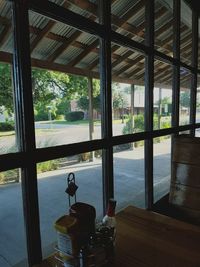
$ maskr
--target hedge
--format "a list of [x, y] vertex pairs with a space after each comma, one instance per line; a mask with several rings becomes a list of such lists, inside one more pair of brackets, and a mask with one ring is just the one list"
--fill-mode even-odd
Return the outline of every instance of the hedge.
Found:
[[0, 131], [3, 131], [1, 132], [6, 131], [13, 131], [15, 129], [14, 124], [14, 122], [0, 122]]
[[68, 121], [72, 121], [83, 120], [84, 116], [84, 112], [80, 111], [72, 111], [74, 112], [70, 112], [65, 115], [65, 119]]

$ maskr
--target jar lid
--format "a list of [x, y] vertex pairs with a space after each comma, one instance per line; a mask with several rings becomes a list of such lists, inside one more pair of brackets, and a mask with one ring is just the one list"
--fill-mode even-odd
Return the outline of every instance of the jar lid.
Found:
[[56, 230], [62, 233], [66, 234], [70, 232], [75, 226], [77, 223], [77, 219], [74, 217], [67, 215], [65, 215], [61, 217], [55, 222], [54, 226]]
[[70, 211], [70, 215], [75, 217], [79, 219], [86, 220], [95, 219], [96, 217], [96, 211], [94, 207], [93, 206], [86, 203], [81, 202], [77, 202], [71, 206]]

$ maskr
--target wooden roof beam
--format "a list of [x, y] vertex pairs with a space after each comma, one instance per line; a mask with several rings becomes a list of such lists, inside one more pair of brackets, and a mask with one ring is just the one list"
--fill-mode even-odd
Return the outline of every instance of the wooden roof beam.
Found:
[[116, 67], [118, 65], [126, 59], [133, 54], [134, 54], [134, 52], [129, 50], [130, 51], [127, 51], [118, 59], [114, 62], [112, 64], [112, 68]]
[[[33, 51], [36, 47], [42, 40], [51, 30], [53, 27], [57, 22], [52, 20], [49, 20], [45, 27], [40, 31], [33, 41], [30, 46], [30, 52], [32, 53]], [[61, 5], [65, 8], [68, 8], [69, 5], [65, 2]]]
[[[44, 69], [61, 72], [74, 75], [78, 75], [82, 76], [95, 78], [98, 79], [100, 78], [98, 72], [94, 72], [83, 69], [72, 67], [68, 67], [68, 66], [55, 63], [51, 63], [44, 61], [36, 59], [32, 59], [31, 61], [32, 67]], [[0, 62], [9, 63], [7, 64], [12, 64], [12, 54], [4, 52], [0, 52]], [[116, 77], [114, 74], [112, 78], [112, 80], [117, 82], [124, 83], [133, 84], [131, 83], [140, 84], [140, 82], [138, 81], [134, 81], [131, 79]]]
[[[67, 39], [69, 40], [63, 41], [63, 45], [62, 43], [47, 60], [51, 62], [55, 61], [57, 57], [58, 58], [70, 45], [72, 45], [75, 41], [83, 32], [82, 32], [78, 30], [72, 34], [72, 36]], [[90, 16], [90, 17], [91, 20], [95, 20], [95, 17], [94, 16]], [[50, 35], [49, 33], [48, 37]]]
[[129, 64], [123, 67], [119, 70], [113, 73], [117, 76], [126, 71], [135, 65], [139, 64], [137, 63], [144, 59], [144, 56], [140, 55], [138, 57], [133, 60], [132, 59], [130, 63], [129, 61]]
[[32, 42], [30, 46], [30, 52], [32, 53], [33, 51], [36, 47], [43, 39], [46, 36], [56, 23], [55, 21], [50, 20], [44, 28], [40, 31]]
[[85, 57], [92, 51], [92, 49], [96, 48], [99, 44], [99, 40], [98, 39], [94, 41], [84, 50], [74, 59], [67, 65], [70, 67], [72, 67], [76, 65]]
[[[99, 64], [99, 58], [98, 58], [92, 63], [91, 63], [87, 69], [90, 70], [94, 69], [93, 68]], [[118, 48], [119, 50], [119, 46], [118, 45], [114, 45], [111, 49], [111, 53], [114, 53]], [[112, 57], [112, 54], [111, 55]]]

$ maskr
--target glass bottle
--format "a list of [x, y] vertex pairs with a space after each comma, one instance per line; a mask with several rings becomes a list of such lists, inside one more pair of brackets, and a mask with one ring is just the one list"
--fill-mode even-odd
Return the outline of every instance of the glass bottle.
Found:
[[111, 198], [110, 200], [109, 198], [109, 201], [106, 214], [103, 218], [102, 222], [104, 223], [102, 224], [108, 227], [112, 230], [112, 235], [113, 241], [115, 240], [116, 232], [116, 221], [115, 214], [116, 200], [115, 200]]

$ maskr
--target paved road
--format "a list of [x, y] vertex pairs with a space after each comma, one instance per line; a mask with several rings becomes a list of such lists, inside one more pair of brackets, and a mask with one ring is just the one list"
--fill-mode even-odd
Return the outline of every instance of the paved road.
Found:
[[[102, 173], [101, 160], [96, 160], [92, 163], [80, 163], [75, 165], [69, 166], [64, 169], [45, 173], [38, 176], [39, 203], [40, 207], [41, 232], [43, 252], [44, 257], [52, 251], [54, 242], [56, 239], [56, 232], [54, 231], [53, 224], [56, 219], [62, 215], [68, 212], [68, 200], [65, 192], [67, 174], [72, 171], [76, 174], [77, 183], [79, 186], [77, 197], [79, 201], [90, 203], [95, 206], [98, 218], [102, 218], [102, 190], [101, 177]], [[21, 185], [19, 184], [11, 184], [9, 185], [0, 186], [0, 237], [0, 266], [5, 267], [12, 266], [20, 262], [21, 263], [15, 266], [27, 266], [26, 262], [21, 262], [26, 256], [25, 240], [23, 219]], [[126, 151], [114, 154], [115, 193], [118, 209], [132, 203], [133, 205], [144, 206], [144, 179], [143, 148], [141, 147], [131, 151]], [[170, 149], [169, 142], [167, 141], [161, 144], [157, 144], [155, 147], [156, 154], [154, 162], [156, 191], [157, 195], [164, 192], [159, 191], [168, 188], [168, 178], [170, 170], [170, 158], [168, 152]], [[6, 263], [6, 259], [10, 264]]]
[[[59, 145], [74, 143], [78, 142], [89, 141], [89, 127], [87, 124], [77, 125], [47, 124], [43, 123], [36, 123], [35, 126], [36, 129], [42, 131], [36, 131], [36, 143], [37, 147], [43, 147]], [[15, 135], [0, 137], [0, 148], [1, 154], [11, 152], [17, 151], [15, 143]], [[113, 131], [114, 135], [121, 135], [124, 124], [113, 124]], [[93, 139], [97, 139], [101, 138], [101, 125], [95, 125], [94, 130]]]

